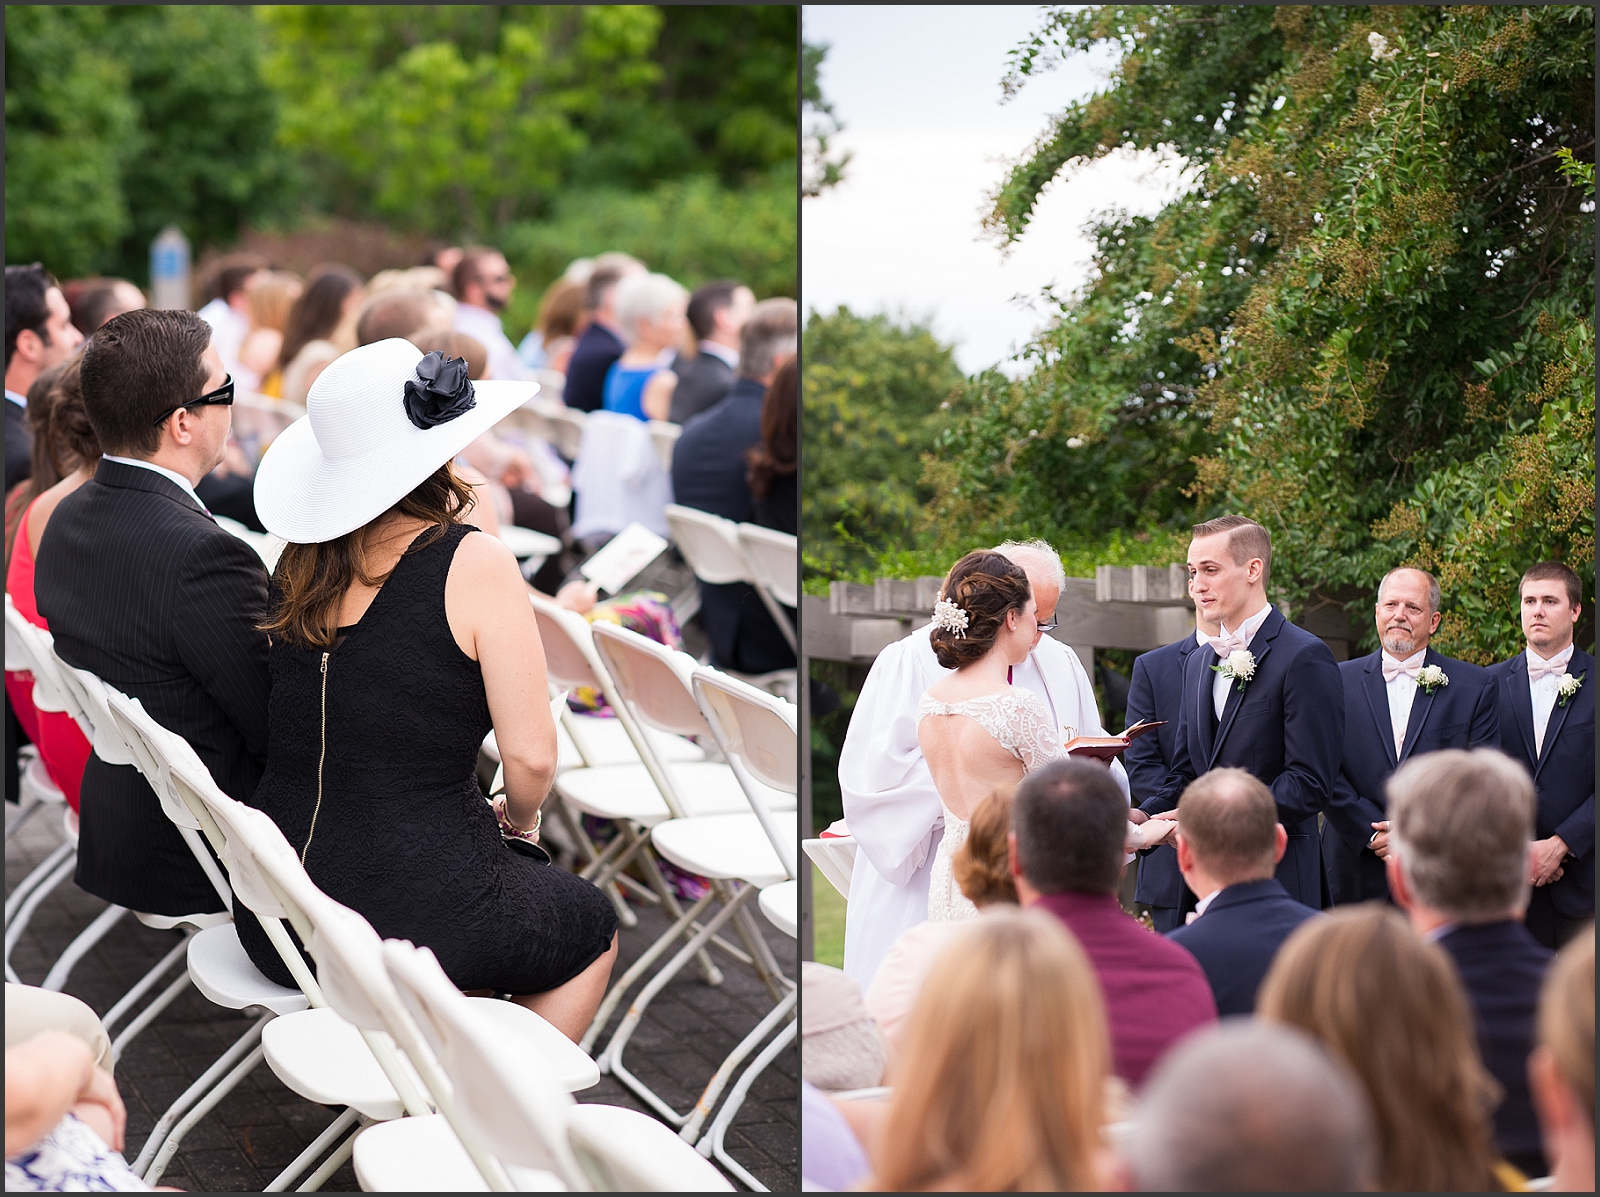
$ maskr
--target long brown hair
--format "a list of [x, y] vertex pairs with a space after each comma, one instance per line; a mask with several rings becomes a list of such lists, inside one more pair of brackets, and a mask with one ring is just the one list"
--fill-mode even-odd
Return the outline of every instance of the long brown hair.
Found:
[[5, 508], [5, 559], [7, 570], [22, 515], [34, 499], [80, 468], [96, 464], [101, 456], [99, 441], [88, 418], [81, 390], [79, 368], [82, 354], [41, 373], [29, 389], [25, 421], [33, 438], [30, 479], [16, 488]]
[[1481, 1063], [1469, 1004], [1445, 950], [1420, 939], [1397, 912], [1372, 903], [1306, 921], [1283, 945], [1262, 985], [1256, 1004], [1259, 1016], [1304, 1029], [1350, 1066], [1362, 1083], [1372, 1107], [1380, 1148], [1379, 1187], [1385, 1191], [1489, 1191], [1503, 1188], [1496, 1176], [1488, 1116], [1499, 1087]]
[[796, 474], [798, 453], [798, 372], [796, 358], [790, 357], [774, 374], [763, 403], [760, 420], [761, 440], [747, 451], [748, 474], [747, 481], [752, 494], [758, 498], [766, 498], [776, 478]]
[[947, 947], [931, 969], [912, 1013], [892, 1077], [895, 1089], [876, 1156], [876, 1173], [871, 1188], [886, 1191], [959, 1190], [988, 1191], [1053, 1190], [1084, 1191], [1105, 1187], [1098, 1164], [1100, 1122], [1111, 1049], [1099, 982], [1081, 947], [1058, 921], [1042, 911], [992, 911], [971, 922]]
[[341, 264], [315, 268], [311, 279], [291, 307], [277, 364], [279, 370], [285, 369], [311, 340], [330, 338], [342, 320], [344, 302], [351, 293], [364, 285], [356, 272]]
[[275, 607], [261, 629], [300, 647], [329, 650], [337, 641], [339, 610], [343, 598], [352, 585], [381, 586], [393, 570], [375, 575], [367, 570], [367, 552], [372, 532], [386, 515], [395, 514], [427, 521], [431, 524], [407, 547], [406, 554], [417, 552], [438, 540], [452, 524], [461, 522], [475, 501], [474, 491], [446, 463], [384, 514], [360, 528], [327, 542], [285, 545], [273, 577], [276, 593]]

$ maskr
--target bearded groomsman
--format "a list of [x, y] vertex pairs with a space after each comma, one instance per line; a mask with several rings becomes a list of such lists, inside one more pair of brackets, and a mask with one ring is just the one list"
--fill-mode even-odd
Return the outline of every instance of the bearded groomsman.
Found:
[[1338, 774], [1344, 734], [1344, 707], [1338, 667], [1326, 643], [1290, 622], [1267, 600], [1265, 588], [1272, 554], [1267, 529], [1246, 517], [1229, 515], [1195, 526], [1188, 555], [1189, 587], [1203, 618], [1219, 622], [1220, 632], [1207, 651], [1192, 651], [1185, 660], [1182, 701], [1173, 761], [1165, 787], [1130, 815], [1136, 822], [1153, 815], [1173, 816], [1180, 795], [1193, 779], [1215, 768], [1239, 766], [1271, 788], [1289, 845], [1274, 874], [1292, 898], [1316, 909], [1322, 905], [1322, 870], [1317, 817], [1328, 805]]
[[1375, 653], [1339, 664], [1344, 690], [1345, 732], [1340, 775], [1327, 811], [1321, 849], [1333, 904], [1389, 899], [1386, 871], [1389, 829], [1385, 785], [1390, 775], [1409, 758], [1442, 749], [1500, 745], [1500, 717], [1494, 682], [1485, 668], [1442, 656], [1427, 645], [1440, 623], [1440, 587], [1434, 576], [1420, 569], [1401, 568], [1390, 571], [1379, 584], [1375, 613], [1381, 648]]
[[1565, 564], [1545, 561], [1530, 568], [1520, 582], [1520, 611], [1526, 651], [1489, 669], [1497, 687], [1501, 749], [1526, 766], [1533, 777], [1538, 800], [1535, 836], [1529, 857], [1533, 888], [1526, 917], [1527, 928], [1545, 947], [1560, 948], [1595, 915], [1595, 737], [1594, 658], [1574, 645], [1574, 629], [1581, 612], [1581, 582]]
[[[1207, 619], [1196, 602], [1196, 630], [1171, 644], [1141, 654], [1134, 662], [1126, 709], [1126, 726], [1150, 719], [1165, 722], [1155, 733], [1135, 738], [1122, 756], [1134, 805], [1156, 795], [1163, 789], [1174, 757], [1182, 694], [1185, 660], [1196, 649], [1210, 650], [1211, 641], [1219, 634], [1219, 624]], [[1154, 930], [1165, 933], [1181, 925], [1186, 896], [1191, 909], [1194, 903], [1180, 872], [1175, 846], [1165, 842], [1140, 853], [1135, 901], [1149, 906]]]

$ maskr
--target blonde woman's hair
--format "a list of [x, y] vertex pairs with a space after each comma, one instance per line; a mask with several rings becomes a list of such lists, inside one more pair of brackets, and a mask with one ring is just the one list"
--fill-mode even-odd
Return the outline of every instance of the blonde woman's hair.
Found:
[[974, 905], [982, 907], [998, 902], [1017, 904], [1018, 895], [1009, 865], [1009, 837], [1014, 786], [1006, 783], [993, 790], [979, 802], [970, 819], [967, 838], [951, 860], [954, 877], [962, 892]]
[[1595, 1114], [1595, 930], [1593, 924], [1564, 947], [1546, 976], [1538, 1014], [1538, 1043], [1550, 1051], [1557, 1071], [1585, 1105], [1592, 1121]]
[[994, 1191], [1102, 1189], [1104, 1182], [1097, 1163], [1102, 1106], [1110, 1061], [1109, 1037], [1098, 979], [1080, 946], [1057, 920], [1042, 911], [988, 912], [954, 937], [928, 974], [908, 1025], [892, 1080], [894, 1088], [871, 1188], [884, 1191], [959, 1190]]
[[304, 284], [298, 276], [288, 272], [274, 271], [267, 274], [256, 283], [250, 293], [250, 311], [252, 324], [258, 328], [269, 328], [281, 332], [286, 330], [293, 305], [303, 292]]
[[1395, 910], [1370, 903], [1304, 922], [1284, 943], [1262, 985], [1257, 1002], [1257, 1015], [1309, 1032], [1358, 1076], [1371, 1104], [1379, 1145], [1378, 1189], [1388, 1191], [1488, 1191], [1502, 1188], [1496, 1177], [1489, 1116], [1500, 1089], [1481, 1064], [1471, 1009], [1445, 950], [1422, 940]]

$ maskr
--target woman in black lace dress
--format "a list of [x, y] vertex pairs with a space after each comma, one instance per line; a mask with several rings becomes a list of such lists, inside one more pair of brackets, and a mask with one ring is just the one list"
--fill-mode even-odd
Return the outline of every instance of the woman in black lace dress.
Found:
[[[606, 896], [589, 883], [504, 843], [503, 835], [536, 841], [541, 805], [555, 773], [556, 743], [537, 628], [515, 560], [502, 543], [462, 522], [473, 494], [448, 465], [464, 445], [532, 394], [532, 383], [468, 383], [463, 364], [392, 339], [351, 352], [325, 369], [308, 399], [309, 416], [284, 432], [264, 457], [256, 482], [256, 503], [267, 527], [288, 541], [272, 585], [268, 766], [252, 802], [274, 818], [321, 890], [364, 915], [382, 936], [429, 946], [461, 989], [507, 992], [577, 1040], [603, 997], [615, 957], [617, 916]], [[474, 774], [480, 743], [493, 726], [505, 766], [506, 796], [497, 811], [484, 800]], [[240, 939], [259, 969], [282, 984], [290, 976], [255, 919], [235, 903]]]

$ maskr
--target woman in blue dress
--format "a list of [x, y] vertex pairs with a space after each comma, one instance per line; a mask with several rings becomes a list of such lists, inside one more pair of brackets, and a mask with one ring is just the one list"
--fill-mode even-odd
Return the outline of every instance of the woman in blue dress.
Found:
[[626, 350], [608, 371], [603, 388], [603, 409], [645, 420], [667, 418], [678, 377], [666, 365], [685, 338], [687, 293], [677, 282], [662, 274], [642, 273], [626, 277], [617, 285], [615, 315], [629, 342]]

